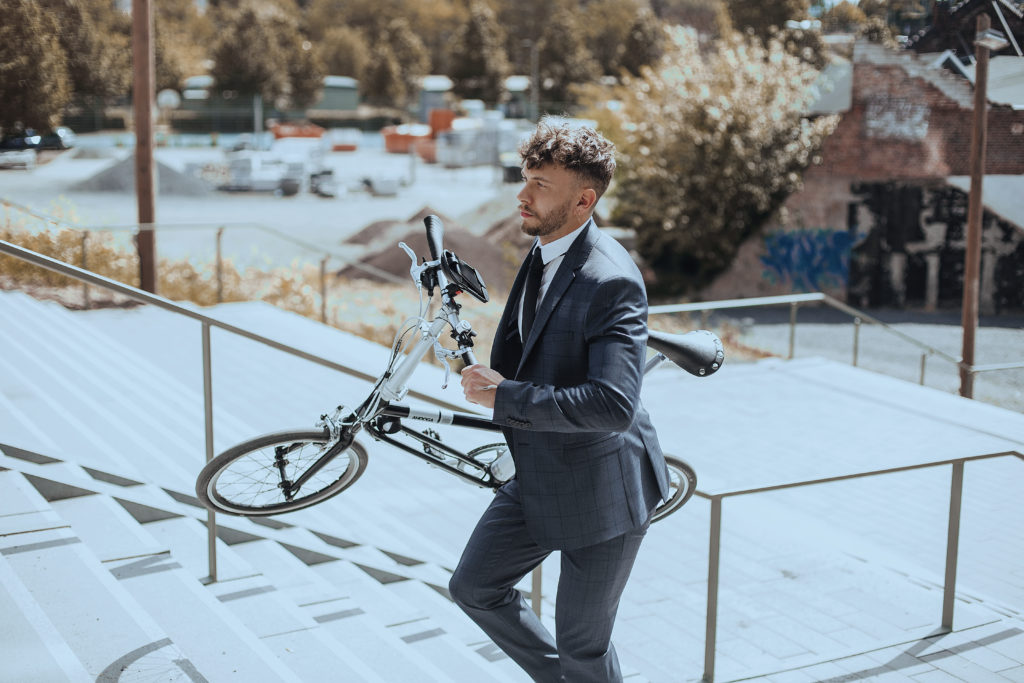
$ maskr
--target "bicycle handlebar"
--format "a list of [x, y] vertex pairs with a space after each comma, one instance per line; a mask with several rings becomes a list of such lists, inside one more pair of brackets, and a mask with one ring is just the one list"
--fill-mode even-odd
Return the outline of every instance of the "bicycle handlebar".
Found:
[[444, 232], [442, 223], [438, 217], [434, 215], [429, 215], [424, 218], [426, 229], [428, 246], [432, 260], [437, 261], [443, 253], [443, 236]]

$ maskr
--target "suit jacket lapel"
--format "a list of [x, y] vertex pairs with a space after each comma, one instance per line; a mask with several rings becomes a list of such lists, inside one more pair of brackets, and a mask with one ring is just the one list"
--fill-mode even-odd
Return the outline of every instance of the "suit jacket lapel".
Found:
[[[510, 328], [518, 336], [518, 308], [528, 269], [528, 260], [524, 259], [513, 283], [497, 328], [492, 348], [490, 367], [500, 371], [503, 364], [503, 354], [508, 345], [508, 338]], [[536, 247], [539, 240], [535, 238], [533, 243], [527, 253], [528, 255]], [[511, 372], [511, 367], [505, 369]]]
[[565, 255], [555, 275], [546, 292], [533, 324], [531, 331], [523, 345], [522, 355], [516, 372], [517, 376], [556, 306], [575, 277], [576, 272], [585, 264], [600, 234], [591, 219], [583, 228], [583, 233], [574, 242]]

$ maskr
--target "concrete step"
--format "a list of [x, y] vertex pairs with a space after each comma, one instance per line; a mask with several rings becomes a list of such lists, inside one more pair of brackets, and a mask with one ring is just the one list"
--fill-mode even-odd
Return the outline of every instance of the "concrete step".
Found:
[[[0, 674], [0, 681], [12, 683], [23, 681], [42, 680], [55, 683], [91, 680], [90, 675], [73, 651], [10, 566], [4, 555], [0, 554], [0, 655], [4, 661], [3, 670]], [[0, 490], [8, 489], [4, 484], [0, 484]]]
[[280, 680], [291, 680], [295, 673], [274, 658], [266, 655], [266, 649], [253, 634], [178, 563], [170, 550], [162, 548], [126, 510], [111, 499], [98, 495], [79, 495], [68, 498], [56, 498], [51, 485], [40, 492], [46, 492], [55, 511], [68, 520], [80, 539], [96, 554], [103, 564], [181, 649], [188, 653], [195, 669], [208, 679], [218, 680], [222, 677], [234, 677], [238, 680], [252, 680], [251, 676], [271, 675]]
[[[35, 606], [33, 620], [45, 624], [38, 633], [63, 668], [72, 670], [67, 653], [71, 652], [92, 679], [122, 667], [127, 672], [138, 673], [160, 658], [170, 671], [172, 660], [179, 660], [191, 667], [188, 657], [99, 562], [71, 529], [46, 503], [21, 475], [13, 472], [3, 472], [1, 498], [22, 511], [0, 517], [0, 553], [13, 593], [21, 596], [20, 603], [29, 598]], [[9, 651], [6, 639], [0, 647], [5, 650], [5, 658], [23, 656], [19, 652]]]
[[[378, 606], [372, 597], [348, 593], [322, 578], [301, 560], [275, 541], [263, 540], [238, 545], [234, 549], [260, 569], [269, 580], [337, 640], [359, 652], [364, 660], [373, 661], [380, 676], [387, 681], [419, 680], [428, 681], [446, 681], [451, 679], [384, 626], [374, 615]], [[341, 559], [328, 564], [345, 564]]]
[[305, 681], [340, 680], [356, 680], [371, 683], [384, 680], [373, 670], [372, 661], [364, 660], [364, 654], [353, 649], [349, 645], [329, 637], [315, 620], [295, 605], [261, 574], [231, 581], [217, 581], [206, 588], [258, 637], [284, 663]]

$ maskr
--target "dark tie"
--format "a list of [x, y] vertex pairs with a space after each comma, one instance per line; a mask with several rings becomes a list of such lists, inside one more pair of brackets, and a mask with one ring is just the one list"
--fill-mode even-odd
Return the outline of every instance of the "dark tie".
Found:
[[522, 337], [524, 342], [528, 337], [535, 318], [538, 301], [538, 295], [542, 279], [544, 265], [541, 255], [541, 250], [538, 246], [532, 252], [525, 285], [524, 292], [522, 318]]

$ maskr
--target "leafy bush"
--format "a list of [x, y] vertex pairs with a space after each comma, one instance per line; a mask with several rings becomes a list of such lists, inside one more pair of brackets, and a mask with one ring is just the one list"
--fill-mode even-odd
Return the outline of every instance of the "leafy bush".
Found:
[[588, 113], [616, 143], [618, 164], [613, 192], [612, 221], [637, 230], [637, 250], [657, 274], [656, 292], [676, 293], [705, 285], [730, 265], [741, 243], [759, 229], [801, 184], [803, 170], [814, 161], [821, 144], [836, 124], [836, 117], [807, 118], [804, 113], [812, 98], [810, 86], [818, 73], [774, 39], [764, 45], [757, 37], [734, 34], [717, 41], [703, 53], [694, 34], [675, 30], [672, 50], [659, 67], [611, 89], [591, 90], [591, 101], [616, 101], [616, 108], [596, 108]]

